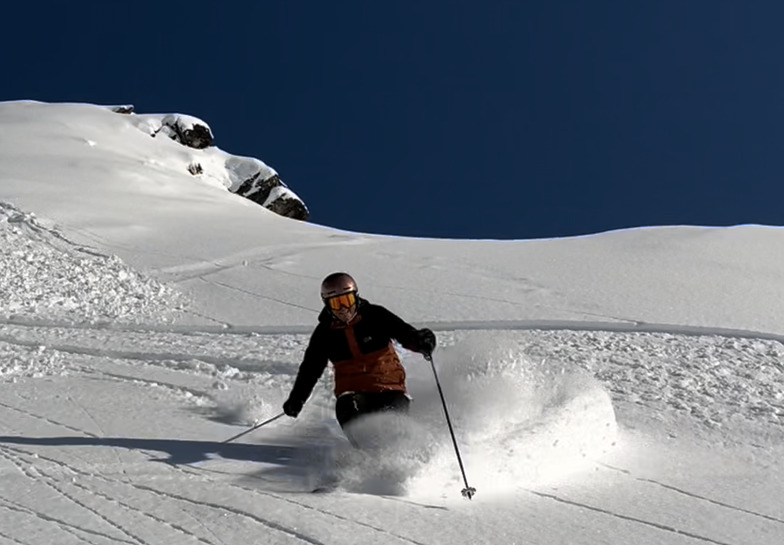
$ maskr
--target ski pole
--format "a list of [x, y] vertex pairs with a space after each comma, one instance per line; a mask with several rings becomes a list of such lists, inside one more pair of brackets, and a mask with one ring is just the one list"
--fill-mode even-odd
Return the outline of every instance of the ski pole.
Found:
[[465, 487], [461, 492], [462, 495], [470, 500], [476, 492], [475, 488], [469, 486], [464, 467], [457, 443], [441, 385], [437, 374], [435, 365], [431, 354], [425, 354], [424, 358], [430, 362], [433, 372], [438, 390], [441, 400], [449, 430], [456, 454]]
[[286, 413], [281, 413], [265, 421], [254, 426], [249, 429], [238, 434], [222, 442], [223, 444], [231, 442], [253, 431], [274, 421], [282, 417]]

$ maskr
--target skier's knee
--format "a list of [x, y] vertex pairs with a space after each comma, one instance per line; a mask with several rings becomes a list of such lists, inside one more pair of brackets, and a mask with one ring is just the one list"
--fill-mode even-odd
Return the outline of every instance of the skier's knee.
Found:
[[338, 397], [335, 408], [337, 421], [343, 428], [349, 422], [365, 412], [365, 403], [363, 395], [353, 392], [347, 392]]

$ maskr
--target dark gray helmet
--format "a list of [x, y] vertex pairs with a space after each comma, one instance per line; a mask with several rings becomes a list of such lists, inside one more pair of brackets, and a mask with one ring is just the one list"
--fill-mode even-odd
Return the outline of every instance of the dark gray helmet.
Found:
[[324, 279], [321, 285], [321, 294], [322, 300], [348, 293], [357, 293], [358, 289], [355, 281], [348, 273], [341, 272], [331, 274]]

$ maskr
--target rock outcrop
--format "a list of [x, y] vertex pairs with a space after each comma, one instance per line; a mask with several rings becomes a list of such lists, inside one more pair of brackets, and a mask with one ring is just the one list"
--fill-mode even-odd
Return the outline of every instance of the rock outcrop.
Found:
[[196, 149], [204, 149], [212, 146], [214, 142], [214, 138], [210, 129], [205, 123], [193, 117], [180, 115], [167, 115], [162, 120], [162, 125], [160, 131], [176, 141], [188, 147]]
[[[218, 180], [230, 191], [247, 198], [282, 216], [304, 221], [308, 220], [309, 212], [304, 202], [282, 182], [277, 172], [259, 160], [231, 155], [214, 148], [214, 138], [210, 127], [204, 122], [195, 117], [178, 114], [171, 114], [160, 117], [145, 115], [144, 131], [149, 131], [153, 137], [163, 134], [184, 146], [210, 154], [204, 157], [194, 154], [193, 160], [186, 167], [187, 172], [195, 176], [202, 176]], [[112, 111], [119, 113], [133, 115], [134, 109], [132, 105], [111, 107]], [[213, 167], [222, 163], [223, 169]]]
[[232, 182], [230, 190], [259, 204], [280, 215], [304, 221], [309, 218], [309, 212], [304, 202], [283, 183], [277, 173], [262, 162], [252, 158], [232, 157], [227, 160], [225, 166]]

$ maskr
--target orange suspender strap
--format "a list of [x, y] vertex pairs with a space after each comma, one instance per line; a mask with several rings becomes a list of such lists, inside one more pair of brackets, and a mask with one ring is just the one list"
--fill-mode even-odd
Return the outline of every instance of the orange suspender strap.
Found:
[[358, 359], [362, 357], [362, 353], [361, 352], [356, 338], [355, 331], [353, 326], [349, 325], [345, 329], [346, 338], [351, 352], [354, 359]]

